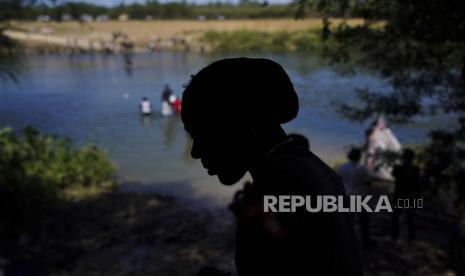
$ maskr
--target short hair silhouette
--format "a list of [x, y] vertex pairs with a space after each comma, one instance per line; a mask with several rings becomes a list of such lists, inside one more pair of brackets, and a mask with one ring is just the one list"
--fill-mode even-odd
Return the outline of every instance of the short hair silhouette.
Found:
[[221, 60], [210, 64], [195, 75], [187, 86], [182, 97], [181, 117], [186, 131], [190, 133], [194, 141], [191, 154], [194, 159], [200, 159], [210, 175], [217, 175], [221, 183], [228, 185], [233, 184], [240, 180], [249, 169], [250, 153], [254, 151], [251, 141], [258, 139], [254, 135], [268, 131], [283, 132], [279, 125], [295, 118], [298, 112], [298, 99], [292, 83], [288, 75], [280, 65], [273, 61], [266, 59], [236, 58]]
[[295, 133], [291, 133], [293, 134], [289, 134], [288, 137], [290, 138], [298, 144], [298, 145], [307, 150], [310, 150], [310, 143], [308, 139], [308, 138], [303, 135]]
[[350, 149], [347, 155], [347, 157], [350, 161], [358, 163], [360, 161], [361, 157], [361, 150], [357, 148], [354, 148]]
[[255, 129], [265, 125], [277, 125], [285, 123], [295, 118], [298, 112], [298, 99], [292, 83], [283, 68], [275, 62], [267, 59], [235, 58], [221, 60], [213, 63], [203, 69], [191, 79], [184, 92], [182, 100], [182, 119], [188, 131], [192, 127], [203, 124], [204, 120], [217, 123], [235, 122], [235, 127], [239, 121], [242, 128]]

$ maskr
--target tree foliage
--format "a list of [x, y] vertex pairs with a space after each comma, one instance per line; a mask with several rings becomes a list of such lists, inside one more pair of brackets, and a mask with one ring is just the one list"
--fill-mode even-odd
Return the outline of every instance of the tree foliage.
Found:
[[382, 91], [371, 91], [364, 89], [357, 92], [364, 105], [358, 106], [342, 105], [342, 112], [352, 119], [363, 120], [377, 113], [383, 113], [397, 121], [407, 120], [416, 115], [436, 114], [438, 112], [463, 114], [465, 110], [465, 21], [461, 18], [465, 12], [465, 2], [460, 0], [369, 0], [355, 6], [353, 11], [360, 14], [366, 20], [363, 26], [350, 27], [346, 25], [340, 25], [328, 48], [328, 54], [332, 62], [361, 65], [379, 73], [392, 85], [392, 90]]
[[439, 113], [448, 115], [448, 125], [456, 119], [455, 125], [447, 129], [436, 130], [430, 133], [430, 143], [424, 146], [422, 160], [424, 187], [429, 188], [436, 194], [443, 190], [450, 194], [460, 210], [465, 214], [465, 186], [463, 182], [465, 171], [465, 23], [463, 19], [465, 12], [465, 0], [365, 0], [354, 3], [348, 2], [348, 8], [352, 14], [362, 17], [365, 23], [361, 26], [350, 26], [342, 24], [336, 28], [327, 44], [327, 57], [335, 64], [354, 65], [353, 69], [362, 67], [377, 73], [390, 84], [382, 90], [358, 89], [359, 102], [351, 104], [340, 102], [339, 106], [342, 113], [348, 118], [361, 121], [382, 113], [393, 121], [403, 122], [408, 121], [417, 116], [429, 116]]

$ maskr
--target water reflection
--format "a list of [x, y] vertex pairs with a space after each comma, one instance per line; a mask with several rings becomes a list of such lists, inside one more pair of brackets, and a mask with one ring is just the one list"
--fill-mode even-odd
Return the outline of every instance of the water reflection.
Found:
[[173, 145], [173, 141], [174, 141], [176, 137], [176, 133], [175, 124], [178, 120], [178, 118], [174, 116], [166, 116], [162, 118], [163, 122], [164, 139], [164, 143], [167, 148], [169, 148]]
[[132, 54], [130, 53], [123, 53], [124, 67], [125, 72], [127, 76], [131, 76], [133, 71], [133, 63]]
[[139, 116], [141, 124], [145, 127], [151, 127], [152, 125], [152, 116], [154, 115], [141, 115]]

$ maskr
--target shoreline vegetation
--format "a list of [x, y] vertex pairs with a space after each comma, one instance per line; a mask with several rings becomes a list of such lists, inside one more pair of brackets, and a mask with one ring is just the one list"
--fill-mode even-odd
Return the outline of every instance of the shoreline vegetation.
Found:
[[0, 132], [0, 219], [2, 223], [0, 227], [0, 236], [6, 236], [13, 240], [30, 239], [39, 239], [40, 229], [45, 225], [50, 214], [71, 202], [90, 197], [112, 190], [116, 187], [115, 168], [105, 152], [93, 144], [85, 144], [79, 147], [74, 146], [70, 139], [46, 134], [42, 134], [32, 127], [27, 127], [18, 133], [5, 126]]
[[[87, 52], [121, 52], [120, 45], [129, 42], [132, 46], [131, 51], [137, 52], [179, 51], [204, 52], [250, 52], [255, 51], [278, 52], [310, 52], [321, 48], [323, 44], [321, 33], [323, 26], [323, 18], [313, 18], [304, 20], [282, 19], [248, 19], [226, 20], [209, 20], [205, 21], [193, 20], [134, 21], [121, 22], [117, 21], [99, 22], [47, 22], [11, 21], [9, 30], [4, 33], [11, 38], [20, 42], [24, 51], [30, 53], [64, 53]], [[352, 26], [363, 25], [363, 20], [355, 18], [346, 19], [339, 18], [330, 18], [331, 30], [343, 23]], [[122, 40], [115, 36], [125, 37]]]

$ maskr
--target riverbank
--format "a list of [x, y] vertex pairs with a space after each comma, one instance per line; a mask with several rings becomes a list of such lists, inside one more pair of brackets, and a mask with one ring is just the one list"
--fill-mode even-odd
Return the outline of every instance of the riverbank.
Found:
[[[125, 36], [133, 45], [136, 52], [169, 50], [202, 52], [207, 51], [224, 50], [224, 47], [220, 48], [216, 47], [218, 43], [225, 44], [223, 34], [228, 35], [228, 39], [234, 40], [236, 45], [242, 44], [243, 40], [234, 38], [246, 32], [251, 40], [263, 40], [264, 36], [272, 36], [271, 40], [277, 40], [281, 43], [288, 43], [290, 47], [278, 48], [284, 51], [294, 51], [297, 45], [315, 42], [312, 35], [302, 37], [302, 33], [312, 34], [322, 29], [322, 18], [312, 18], [306, 20], [280, 19], [236, 20], [209, 20], [205, 21], [187, 20], [141, 21], [135, 21], [121, 22], [115, 21], [82, 23], [74, 22], [11, 22], [12, 30], [6, 32], [7, 35], [21, 42], [27, 47], [48, 46], [52, 49], [71, 48], [100, 51], [113, 42], [116, 34]], [[292, 36], [297, 35], [298, 43], [280, 42], [289, 38], [282, 34], [286, 33]], [[364, 22], [359, 19], [349, 19], [345, 21], [348, 25], [359, 25]], [[344, 19], [331, 19], [332, 27], [339, 25]], [[269, 45], [263, 44], [261, 50], [268, 50]], [[232, 50], [243, 50], [243, 47], [236, 47]]]

